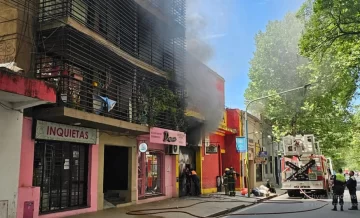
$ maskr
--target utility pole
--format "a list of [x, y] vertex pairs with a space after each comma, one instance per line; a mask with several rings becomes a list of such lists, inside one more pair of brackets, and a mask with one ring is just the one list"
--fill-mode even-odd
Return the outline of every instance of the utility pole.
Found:
[[247, 178], [248, 192], [248, 196], [250, 199], [250, 194], [251, 194], [249, 189], [250, 185], [249, 171], [250, 171], [249, 157], [249, 153], [248, 134], [248, 115], [247, 110], [248, 112], [248, 107], [254, 102], [268, 98], [275, 96], [280, 95], [294, 91], [302, 89], [306, 89], [308, 87], [312, 85], [313, 84], [306, 84], [306, 85], [292, 89], [281, 92], [274, 94], [258, 98], [252, 100], [247, 103], [245, 113], [245, 131], [246, 143], [247, 151], [246, 155], [247, 161], [247, 174], [246, 172]]

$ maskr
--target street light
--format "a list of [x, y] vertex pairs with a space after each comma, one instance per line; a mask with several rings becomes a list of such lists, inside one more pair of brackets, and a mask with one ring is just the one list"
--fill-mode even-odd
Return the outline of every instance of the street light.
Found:
[[248, 134], [248, 124], [247, 111], [250, 104], [257, 101], [275, 96], [302, 89], [306, 89], [308, 87], [312, 85], [313, 84], [306, 84], [306, 85], [292, 89], [281, 92], [258, 98], [255, 99], [248, 102], [246, 106], [245, 115], [245, 132], [246, 142], [247, 152], [246, 156], [247, 160], [247, 176], [248, 194], [249, 199], [250, 197], [250, 189], [249, 191], [250, 184], [249, 173], [250, 169], [249, 158], [249, 153]]

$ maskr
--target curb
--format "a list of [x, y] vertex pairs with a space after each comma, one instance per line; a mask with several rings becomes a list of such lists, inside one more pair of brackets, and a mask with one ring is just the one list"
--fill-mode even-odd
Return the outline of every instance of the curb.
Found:
[[250, 203], [246, 205], [245, 204], [241, 205], [231, 208], [215, 213], [207, 216], [205, 217], [216, 217], [225, 215], [236, 211], [248, 207], [261, 203], [264, 201], [269, 200], [273, 198], [278, 197], [287, 193], [282, 193], [284, 194], [270, 196], [262, 199], [257, 200], [255, 203]]

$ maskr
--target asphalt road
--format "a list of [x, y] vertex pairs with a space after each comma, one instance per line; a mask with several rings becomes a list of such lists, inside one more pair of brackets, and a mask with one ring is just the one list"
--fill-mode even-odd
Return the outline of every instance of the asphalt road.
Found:
[[[267, 203], [263, 203], [246, 208], [232, 213], [233, 214], [240, 214], [238, 215], [230, 215], [226, 217], [230, 218], [241, 217], [272, 218], [303, 218], [307, 217], [330, 218], [339, 218], [339, 216], [349, 218], [360, 218], [360, 210], [356, 211], [349, 211], [348, 208], [351, 207], [350, 200], [350, 196], [347, 189], [345, 190], [344, 201], [345, 201], [344, 210], [343, 212], [339, 210], [335, 212], [330, 210], [333, 208], [331, 203], [331, 199], [321, 199], [321, 201], [313, 199], [289, 198], [287, 194], [278, 197], [271, 200]], [[357, 193], [358, 201], [360, 201], [360, 177], [357, 178], [358, 184], [358, 191]], [[258, 213], [283, 213], [285, 214], [264, 214], [252, 215]], [[312, 211], [304, 212], [301, 211], [313, 210]], [[290, 211], [292, 213], [285, 213]]]

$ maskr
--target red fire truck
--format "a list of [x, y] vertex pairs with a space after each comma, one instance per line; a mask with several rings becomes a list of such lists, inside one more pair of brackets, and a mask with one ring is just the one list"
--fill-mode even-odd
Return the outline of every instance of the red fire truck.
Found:
[[284, 150], [284, 155], [281, 162], [282, 176], [282, 189], [287, 190], [289, 197], [301, 196], [301, 191], [315, 193], [318, 195], [326, 196], [330, 190], [329, 181], [331, 176], [331, 172], [328, 159], [320, 152], [319, 144], [315, 141], [315, 137], [312, 135], [298, 136], [288, 136], [283, 140]]

